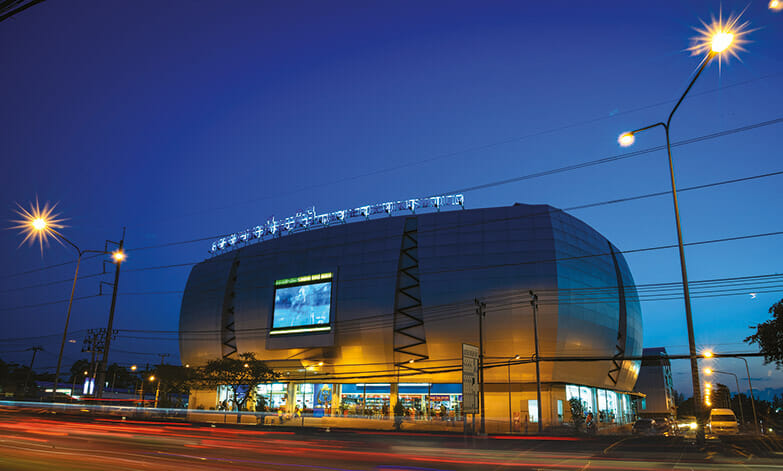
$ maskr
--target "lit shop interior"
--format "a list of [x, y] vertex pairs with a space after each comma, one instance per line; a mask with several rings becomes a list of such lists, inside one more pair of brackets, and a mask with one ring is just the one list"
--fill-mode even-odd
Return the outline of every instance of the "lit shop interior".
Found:
[[[316, 417], [331, 416], [360, 416], [382, 418], [390, 416], [391, 385], [387, 383], [343, 384], [311, 383], [278, 383], [258, 384], [254, 395], [249, 396], [249, 401], [255, 400], [255, 411], [262, 412], [288, 411], [289, 392], [294, 396], [294, 410], [301, 410], [304, 402], [304, 410]], [[425, 417], [448, 419], [461, 418], [462, 384], [399, 383], [399, 397], [406, 414], [414, 418]], [[562, 423], [567, 417], [564, 411], [570, 399], [575, 398], [581, 401], [585, 411], [596, 414], [600, 423], [614, 424], [631, 422], [635, 414], [635, 396], [593, 387], [573, 385], [565, 385], [566, 401], [558, 400], [556, 405], [558, 422]], [[218, 401], [231, 406], [233, 393], [227, 385], [218, 390]], [[528, 422], [538, 423], [536, 399], [528, 399], [527, 404]], [[339, 393], [339, 401], [334, 393]]]

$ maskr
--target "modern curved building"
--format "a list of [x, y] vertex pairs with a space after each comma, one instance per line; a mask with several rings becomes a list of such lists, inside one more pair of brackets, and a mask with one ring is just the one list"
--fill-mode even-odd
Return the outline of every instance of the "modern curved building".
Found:
[[[637, 379], [640, 362], [623, 359], [642, 354], [642, 320], [633, 278], [622, 253], [609, 241], [585, 223], [551, 206], [516, 204], [507, 208], [463, 209], [385, 217], [301, 231], [255, 243], [240, 244], [193, 267], [183, 297], [180, 321], [181, 362], [193, 365], [243, 352], [252, 352], [282, 374], [280, 383], [258, 386], [268, 405], [294, 408], [295, 402], [331, 415], [357, 410], [388, 410], [399, 396], [405, 407], [423, 414], [460, 414], [462, 395], [462, 344], [479, 345], [479, 323], [474, 298], [486, 304], [484, 322], [485, 388], [488, 429], [507, 429], [512, 416], [516, 423], [538, 421], [532, 294], [537, 295], [537, 317], [540, 358], [588, 356], [608, 358], [600, 362], [540, 361], [543, 424], [556, 424], [569, 419], [568, 398], [577, 397], [604, 422], [624, 423], [631, 419], [630, 393]], [[224, 392], [212, 391], [191, 396], [191, 407], [212, 407]]]

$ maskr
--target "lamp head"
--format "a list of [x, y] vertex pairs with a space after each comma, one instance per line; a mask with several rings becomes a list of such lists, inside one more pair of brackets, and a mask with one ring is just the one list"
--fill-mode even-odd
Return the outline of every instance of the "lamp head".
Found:
[[739, 15], [731, 15], [725, 19], [721, 15], [716, 20], [713, 16], [711, 23], [702, 22], [702, 27], [693, 28], [699, 34], [691, 39], [691, 46], [686, 49], [694, 55], [707, 55], [706, 60], [710, 60], [714, 56], [718, 56], [719, 61], [729, 54], [738, 59], [737, 51], [745, 51], [743, 45], [749, 43], [745, 36], [752, 31], [749, 27], [749, 22], [740, 20], [744, 10]]
[[122, 250], [115, 250], [117, 251], [112, 252], [112, 258], [115, 263], [121, 263], [125, 261], [127, 257], [126, 253]]
[[34, 230], [39, 231], [40, 231], [44, 230], [47, 226], [47, 222], [42, 218], [39, 217], [32, 220], [31, 224]]
[[621, 134], [618, 138], [618, 142], [622, 147], [626, 147], [630, 146], [634, 143], [635, 139], [635, 137], [633, 133], [629, 132], [626, 132]]
[[13, 220], [17, 225], [13, 226], [14, 229], [19, 229], [24, 237], [22, 244], [28, 241], [31, 245], [37, 241], [40, 246], [42, 252], [44, 243], [48, 243], [48, 238], [51, 237], [57, 239], [57, 230], [65, 227], [62, 223], [64, 220], [58, 217], [60, 215], [54, 212], [56, 204], [51, 206], [47, 202], [42, 208], [36, 199], [36, 203], [29, 203], [29, 210], [17, 204], [18, 208], [16, 212], [21, 219]]
[[708, 350], [703, 353], [704, 358], [712, 358], [714, 354], [713, 353], [711, 350]]
[[711, 48], [712, 52], [719, 53], [724, 51], [729, 48], [734, 38], [734, 34], [726, 31], [719, 31], [712, 36], [711, 44]]

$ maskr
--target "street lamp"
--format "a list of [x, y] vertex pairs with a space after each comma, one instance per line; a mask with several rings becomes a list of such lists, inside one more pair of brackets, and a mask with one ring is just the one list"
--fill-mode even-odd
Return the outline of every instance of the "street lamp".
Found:
[[[82, 256], [87, 253], [105, 254], [107, 251], [87, 250], [82, 250], [76, 245], [61, 234], [58, 230], [63, 228], [64, 219], [58, 218], [60, 213], [54, 213], [57, 204], [50, 207], [47, 202], [42, 209], [36, 199], [35, 204], [30, 203], [30, 210], [26, 209], [20, 205], [16, 212], [23, 219], [11, 221], [19, 224], [12, 227], [20, 230], [25, 237], [20, 245], [28, 241], [32, 244], [37, 241], [42, 251], [44, 243], [48, 244], [49, 236], [55, 240], [65, 242], [72, 246], [78, 254], [72, 287], [68, 305], [64, 329], [55, 374], [53, 388], [53, 402], [56, 398], [56, 393], [70, 318], [76, 283], [78, 278], [80, 263]], [[124, 252], [120, 254], [124, 261]]]
[[705, 368], [704, 371], [706, 375], [719, 374], [724, 374], [734, 376], [736, 384], [737, 390], [737, 400], [738, 400], [741, 417], [741, 420], [743, 424], [745, 423], [744, 414], [740, 394], [740, 390], [739, 383], [737, 375], [733, 373], [720, 371], [709, 368]]
[[[755, 405], [755, 401], [753, 392], [751, 379], [747, 360], [743, 357], [735, 357], [741, 359], [745, 363], [748, 382], [751, 399], [751, 402], [754, 419], [754, 431], [761, 433], [759, 429], [759, 423], [757, 417]], [[713, 352], [708, 351], [703, 355], [707, 358], [713, 357]]]
[[[158, 378], [157, 381], [157, 386], [155, 396], [154, 404], [154, 408], [158, 408], [158, 401], [160, 389], [160, 378]], [[157, 378], [153, 375], [152, 374], [149, 378], [149, 382], [154, 382]]]
[[519, 360], [521, 357], [517, 354], [512, 358], [508, 360], [507, 365], [508, 389], [508, 398], [509, 420], [509, 433], [513, 433], [512, 418], [512, 401], [511, 376], [511, 372], [510, 365], [511, 367], [511, 362], [515, 360]]
[[[685, 306], [694, 401], [696, 407], [701, 408], [701, 392], [693, 326], [690, 295], [689, 290], [686, 265], [675, 180], [670, 141], [670, 127], [673, 116], [704, 69], [716, 57], [721, 58], [723, 53], [730, 53], [736, 56], [732, 48], [742, 50], [741, 44], [745, 41], [740, 37], [746, 33], [745, 28], [748, 23], [738, 24], [739, 16], [731, 17], [724, 23], [721, 19], [709, 26], [705, 25], [706, 29], [698, 30], [702, 35], [689, 50], [696, 54], [707, 53], [696, 73], [670, 113], [666, 122], [660, 122], [621, 134], [618, 139], [619, 144], [624, 147], [632, 145], [635, 140], [635, 135], [643, 131], [659, 126], [663, 127], [665, 133], [677, 234]], [[702, 411], [697, 409], [697, 437], [699, 441], [704, 441], [704, 420]]]

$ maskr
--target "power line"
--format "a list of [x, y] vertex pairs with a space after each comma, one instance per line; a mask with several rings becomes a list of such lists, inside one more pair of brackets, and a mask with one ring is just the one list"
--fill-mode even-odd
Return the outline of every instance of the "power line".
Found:
[[[469, 271], [476, 271], [507, 267], [545, 263], [552, 263], [607, 256], [611, 256], [612, 252], [604, 252], [602, 253], [581, 255], [569, 257], [530, 261], [485, 265], [477, 267], [462, 267], [440, 270], [422, 271], [421, 274], [430, 274], [451, 273]], [[684, 246], [695, 246], [757, 238], [783, 235], [783, 231], [773, 232], [707, 240], [685, 243]], [[676, 248], [675, 244], [664, 245], [640, 248], [613, 252], [625, 254], [636, 253]], [[67, 302], [68, 300], [65, 299], [61, 300], [22, 306], [16, 306], [8, 308], [1, 308], [0, 312], [31, 308]], [[363, 281], [367, 280], [388, 278], [393, 275], [382, 275], [373, 277], [364, 277], [352, 279], [345, 279], [342, 281]], [[99, 297], [99, 295], [77, 297], [75, 300], [81, 300]], [[124, 295], [135, 295], [146, 294], [142, 292], [120, 294]], [[213, 290], [219, 290], [219, 288], [213, 288]]]
[[[445, 193], [461, 193], [545, 176], [632, 157], [656, 151], [665, 149], [665, 145], [641, 150], [553, 169], [545, 171], [487, 183]], [[783, 122], [783, 117], [758, 123], [672, 143], [672, 147], [676, 147], [758, 128]], [[670, 190], [629, 197], [575, 206], [561, 209], [561, 211], [567, 211], [623, 202], [671, 194]], [[679, 189], [681, 192], [746, 181], [780, 175], [782, 170], [768, 173]], [[223, 234], [212, 236], [129, 249], [127, 252], [155, 249], [213, 240], [227, 235]], [[37, 272], [71, 264], [75, 262], [65, 262], [17, 273], [1, 275], [0, 279], [14, 277]], [[187, 266], [189, 264], [176, 264], [169, 267]], [[94, 258], [102, 255], [98, 254], [87, 257], [85, 259]]]
[[[466, 153], [481, 151], [531, 138], [602, 121], [675, 102], [677, 100], [666, 100], [654, 104], [642, 106], [608, 116], [605, 115], [524, 135], [490, 143], [469, 147], [459, 150], [439, 154], [412, 162], [400, 164], [331, 181], [303, 187], [271, 196], [256, 198], [240, 202], [235, 202], [229, 206], [222, 206], [194, 212], [183, 215], [190, 216], [207, 212], [212, 212], [274, 198], [298, 193], [303, 191], [330, 186], [368, 177], [436, 161]], [[701, 96], [721, 91], [730, 88], [747, 85], [758, 80], [777, 77], [783, 74], [777, 73], [762, 76], [707, 90], [697, 93], [692, 93], [691, 97]]]
[[[514, 183], [525, 180], [547, 176], [555, 174], [630, 158], [667, 149], [665, 145], [661, 145], [653, 147], [602, 158], [549, 170], [472, 186], [443, 192], [442, 194], [465, 193], [482, 189]], [[671, 147], [677, 147], [713, 139], [776, 124], [783, 122], [783, 117], [774, 119], [740, 127], [700, 136], [671, 143]]]
[[[647, 198], [669, 195], [671, 190], [632, 196], [623, 198], [585, 204], [554, 210], [562, 212], [620, 203]], [[783, 175], [783, 171], [776, 171], [761, 174], [682, 188], [678, 191], [683, 192], [708, 188], [729, 184], [737, 183], [775, 176]], [[159, 269], [189, 267], [202, 262], [188, 262], [182, 263], [125, 270], [132, 272], [146, 271]], [[69, 278], [56, 281], [8, 289], [0, 292], [5, 293], [13, 292], [18, 290], [49, 286], [62, 283], [69, 283], [73, 280]], [[143, 250], [191, 243], [214, 239], [214, 237], [205, 237], [203, 238], [144, 247], [130, 250]], [[515, 217], [490, 219], [486, 222], [494, 222], [513, 219], [519, 219], [544, 215], [551, 211], [546, 211]], [[107, 273], [102, 272], [82, 276], [81, 279], [101, 276]], [[327, 246], [321, 246], [315, 248], [325, 248], [339, 245], [334, 244]], [[180, 291], [172, 291], [160, 294], [173, 294]], [[396, 236], [385, 236], [384, 239]]]

